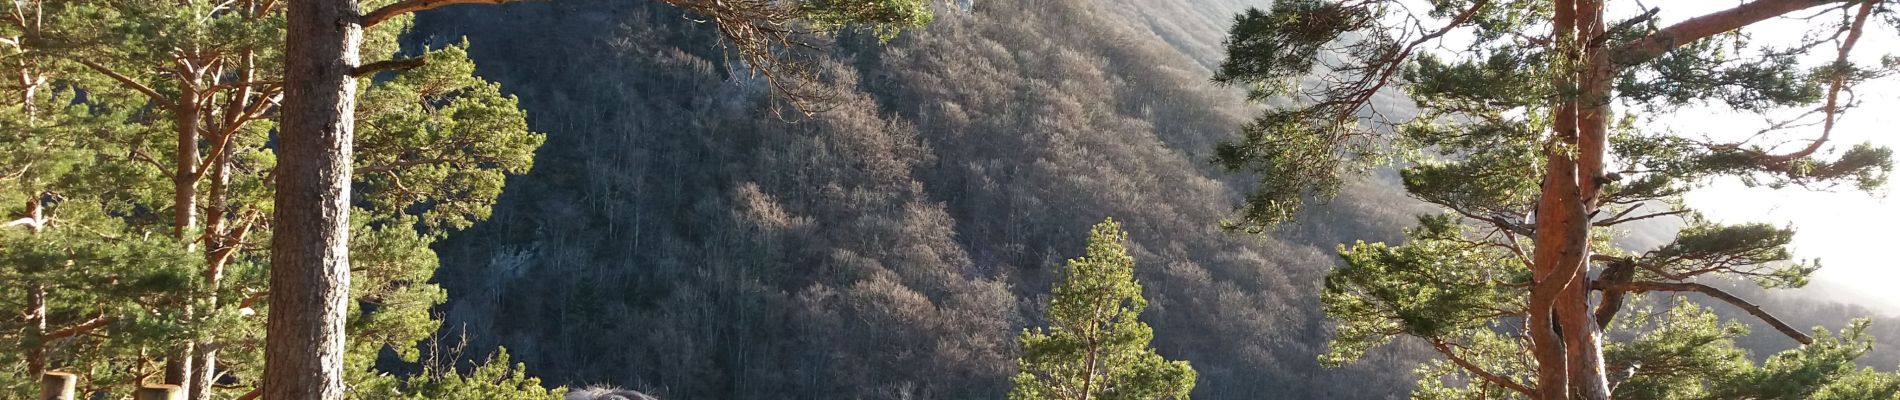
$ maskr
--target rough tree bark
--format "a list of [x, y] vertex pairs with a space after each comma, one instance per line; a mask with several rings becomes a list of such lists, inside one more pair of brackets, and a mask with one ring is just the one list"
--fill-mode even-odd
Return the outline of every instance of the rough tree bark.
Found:
[[271, 260], [270, 296], [263, 397], [274, 400], [333, 400], [343, 398], [344, 323], [348, 305], [348, 232], [355, 81], [350, 72], [358, 64], [362, 30], [357, 3], [351, 0], [306, 0], [290, 2], [286, 11], [285, 94], [282, 102]]
[[[1584, 215], [1592, 215], [1597, 209], [1603, 181], [1606, 152], [1610, 92], [1610, 68], [1607, 50], [1598, 38], [1602, 37], [1606, 27], [1603, 0], [1577, 0], [1572, 48], [1582, 50], [1574, 76], [1579, 85], [1577, 96], [1566, 99], [1575, 103], [1577, 168], [1578, 201]], [[1568, 381], [1573, 397], [1590, 400], [1604, 400], [1610, 397], [1601, 346], [1601, 333], [1590, 308], [1589, 298], [1590, 222], [1586, 216], [1581, 222], [1584, 235], [1568, 238], [1581, 256], [1576, 261], [1579, 265], [1560, 295], [1557, 308], [1558, 318], [1566, 343]]]
[[[1537, 398], [1547, 400], [1569, 399], [1567, 366], [1568, 359], [1555, 315], [1560, 294], [1579, 272], [1573, 271], [1582, 262], [1569, 253], [1580, 252], [1570, 241], [1581, 227], [1587, 233], [1586, 216], [1579, 201], [1581, 189], [1577, 187], [1575, 163], [1566, 148], [1575, 143], [1577, 135], [1575, 103], [1559, 98], [1552, 108], [1552, 138], [1545, 144], [1548, 154], [1545, 167], [1545, 176], [1535, 217], [1533, 272], [1534, 281], [1528, 302], [1527, 334], [1531, 342], [1533, 359], [1537, 362]], [[1576, 8], [1573, 0], [1558, 0], [1554, 2], [1553, 31], [1557, 43], [1569, 43], [1575, 40]], [[1569, 77], [1558, 74], [1553, 83], [1559, 88], [1573, 87]], [[1573, 57], [1566, 51], [1562, 56], [1567, 59]]]

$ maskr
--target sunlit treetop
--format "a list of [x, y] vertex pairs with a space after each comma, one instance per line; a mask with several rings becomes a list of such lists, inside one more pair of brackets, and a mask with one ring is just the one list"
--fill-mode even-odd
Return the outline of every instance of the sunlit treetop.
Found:
[[[1287, 0], [1237, 15], [1215, 82], [1242, 89], [1266, 109], [1215, 150], [1215, 162], [1259, 177], [1229, 228], [1261, 234], [1299, 217], [1306, 204], [1328, 200], [1375, 169], [1395, 168], [1408, 195], [1445, 211], [1422, 217], [1400, 245], [1361, 242], [1338, 249], [1344, 264], [1330, 273], [1321, 292], [1322, 307], [1339, 325], [1323, 364], [1349, 364], [1374, 347], [1402, 338], [1423, 341], [1444, 358], [1421, 368], [1420, 398], [1800, 398], [1861, 395], [1894, 396], [1894, 377], [1853, 368], [1867, 341], [1859, 324], [1835, 333], [1798, 329], [1722, 288], [1741, 281], [1769, 288], [1802, 287], [1820, 264], [1792, 257], [1793, 226], [1711, 223], [1683, 205], [1682, 194], [1718, 180], [1733, 179], [1752, 185], [1873, 191], [1885, 184], [1893, 167], [1890, 148], [1832, 142], [1839, 120], [1858, 105], [1854, 88], [1900, 73], [1900, 59], [1857, 44], [1865, 34], [1888, 34], [1900, 28], [1896, 1], [1756, 0], [1681, 21], [1661, 21], [1660, 10], [1630, 0], [1440, 0], [1431, 2]], [[1746, 362], [1730, 340], [1736, 335], [1691, 303], [1664, 314], [1625, 309], [1649, 298], [1626, 296], [1650, 292], [1695, 293], [1736, 307], [1801, 345], [1758, 366]], [[1626, 224], [1657, 219], [1680, 225], [1673, 241], [1634, 248], [1611, 246]], [[1767, 121], [1749, 132], [1695, 131], [1658, 122], [1712, 111], [1725, 117]], [[1777, 16], [1803, 24], [1804, 35], [1751, 31], [1753, 25]], [[1652, 318], [1679, 319], [1680, 326], [1636, 324]], [[1871, 385], [1867, 391], [1849, 390], [1849, 383]]]
[[[1226, 45], [1228, 57], [1215, 74], [1215, 82], [1245, 89], [1250, 99], [1274, 105], [1241, 129], [1241, 137], [1218, 147], [1215, 160], [1231, 169], [1255, 171], [1262, 179], [1232, 226], [1257, 232], [1292, 218], [1308, 201], [1329, 199], [1352, 177], [1395, 161], [1418, 161], [1419, 152], [1465, 156], [1482, 149], [1537, 153], [1551, 127], [1548, 116], [1552, 100], [1576, 95], [1576, 89], [1553, 86], [1551, 76], [1569, 69], [1549, 33], [1551, 1], [1432, 1], [1428, 10], [1406, 2], [1293, 0], [1275, 2], [1269, 10], [1249, 10], [1237, 16]], [[1610, 192], [1621, 200], [1661, 199], [1720, 177], [1740, 177], [1755, 185], [1875, 188], [1891, 171], [1890, 150], [1870, 145], [1835, 146], [1827, 140], [1834, 121], [1852, 109], [1852, 87], [1892, 75], [1900, 65], [1895, 57], [1854, 53], [1842, 45], [1856, 29], [1896, 29], [1892, 2], [1873, 3], [1866, 18], [1857, 17], [1861, 2], [1836, 1], [1809, 11], [1808, 32], [1791, 43], [1780, 36], [1761, 44], [1747, 29], [1713, 35], [1657, 51], [1657, 43], [1679, 32], [1636, 4], [1611, 3], [1609, 29], [1600, 40], [1613, 49], [1616, 118], [1623, 122], [1610, 138], [1624, 189]], [[1770, 120], [1757, 134], [1661, 131], [1644, 122], [1666, 117], [1688, 106], [1711, 107]]]

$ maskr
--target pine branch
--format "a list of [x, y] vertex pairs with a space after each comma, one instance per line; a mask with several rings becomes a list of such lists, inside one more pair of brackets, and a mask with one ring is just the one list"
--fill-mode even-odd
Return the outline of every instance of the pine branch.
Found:
[[379, 8], [364, 15], [361, 20], [361, 26], [366, 29], [393, 17], [408, 13], [432, 9], [450, 5], [463, 4], [493, 4], [497, 5], [511, 2], [513, 0], [405, 0]]
[[1788, 154], [1760, 156], [1758, 159], [1784, 169], [1790, 162], [1813, 154], [1828, 142], [1842, 109], [1839, 99], [1841, 92], [1846, 88], [1850, 53], [1861, 36], [1876, 1], [1865, 1], [1858, 10], [1849, 28], [1848, 35], [1837, 50], [1837, 58], [1832, 65], [1834, 76], [1830, 80], [1825, 104], [1822, 109], [1824, 113], [1823, 128], [1818, 138], [1812, 141], [1804, 148]]
[[130, 155], [133, 159], [144, 162], [154, 167], [162, 174], [167, 177], [174, 177], [177, 175], [167, 167], [145, 152], [141, 149], [137, 148], [133, 148]]
[[69, 326], [50, 331], [41, 337], [43, 341], [68, 337], [92, 331], [105, 326], [115, 321], [116, 318], [101, 315], [85, 321]]
[[1456, 354], [1447, 343], [1440, 339], [1433, 338], [1431, 342], [1435, 350], [1446, 356], [1450, 361], [1487, 382], [1518, 392], [1527, 396], [1533, 396], [1534, 389], [1514, 381], [1509, 378], [1486, 371]]
[[1612, 33], [1628, 29], [1637, 24], [1653, 20], [1656, 15], [1660, 12], [1660, 7], [1651, 7], [1648, 11], [1635, 17], [1625, 20], [1606, 30], [1591, 41], [1591, 46], [1601, 45], [1605, 43], [1610, 37]]
[[443, 164], [455, 161], [453, 158], [433, 158], [402, 160], [360, 167], [355, 169], [353, 173], [359, 175], [364, 175], [378, 173], [392, 172], [400, 168], [422, 165]]
[[1674, 211], [1664, 212], [1648, 214], [1640, 216], [1623, 218], [1621, 214], [1614, 218], [1593, 223], [1594, 226], [1604, 227], [1641, 220], [1659, 217], [1684, 214], [1690, 212], [1690, 210], [1676, 210]]
[[100, 64], [87, 60], [75, 60], [88, 68], [107, 76], [129, 88], [142, 93], [149, 97], [151, 101], [165, 108], [169, 108], [173, 107], [173, 103], [167, 98], [152, 88], [129, 77], [112, 70]]
[[1489, 0], [1478, 0], [1437, 30], [1425, 34], [1405, 44], [1402, 49], [1389, 57], [1368, 65], [1364, 68], [1378, 71], [1377, 75], [1369, 73], [1361, 78], [1355, 86], [1361, 89], [1346, 99], [1331, 99], [1313, 107], [1314, 109], [1327, 106], [1350, 106], [1338, 107], [1339, 113], [1334, 117], [1338, 121], [1347, 121], [1353, 119], [1357, 111], [1370, 103], [1383, 87], [1387, 85], [1395, 74], [1405, 66], [1417, 48], [1427, 42], [1440, 38], [1456, 28], [1465, 25], [1481, 10], [1489, 4]]
[[1592, 285], [1594, 290], [1619, 290], [1634, 293], [1640, 293], [1652, 291], [1683, 292], [1692, 292], [1701, 293], [1738, 307], [1766, 323], [1778, 331], [1804, 345], [1812, 344], [1813, 338], [1780, 320], [1757, 305], [1714, 287], [1698, 283], [1686, 282], [1652, 282], [1648, 281], [1630, 282], [1608, 282], [1599, 280]]
[[352, 69], [351, 76], [359, 78], [387, 70], [405, 70], [419, 67], [426, 64], [426, 59], [423, 57], [415, 57], [411, 58], [386, 60], [358, 66]]
[[1765, 20], [1808, 8], [1844, 2], [1848, 0], [1756, 0], [1729, 9], [1708, 14], [1682, 21], [1620, 46], [1612, 52], [1611, 58], [1617, 66], [1628, 66], [1643, 63], [1681, 46], [1718, 34], [1735, 30]]

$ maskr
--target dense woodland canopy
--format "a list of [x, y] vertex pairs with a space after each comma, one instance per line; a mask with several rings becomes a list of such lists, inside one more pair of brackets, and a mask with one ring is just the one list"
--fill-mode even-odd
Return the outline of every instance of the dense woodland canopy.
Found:
[[[551, 132], [532, 173], [510, 183], [493, 219], [445, 242], [443, 283], [457, 299], [447, 309], [451, 327], [508, 348], [543, 376], [574, 383], [610, 382], [683, 398], [1001, 397], [1013, 372], [1015, 333], [1039, 319], [1038, 302], [1061, 260], [1077, 256], [1087, 227], [1112, 215], [1137, 239], [1130, 249], [1142, 263], [1157, 347], [1167, 358], [1192, 360], [1201, 376], [1197, 396], [1248, 397], [1266, 393], [1319, 397], [1410, 385], [1402, 364], [1319, 371], [1313, 362], [1325, 331], [1311, 294], [1330, 259], [1319, 247], [1226, 234], [1217, 225], [1237, 199], [1206, 162], [1206, 152], [1243, 114], [1237, 97], [1205, 83], [1208, 69], [1093, 1], [979, 2], [971, 12], [944, 12], [927, 28], [904, 34], [880, 49], [871, 38], [845, 35], [831, 73], [845, 98], [817, 116], [759, 117], [757, 110], [774, 106], [759, 86], [733, 83], [718, 51], [685, 46], [714, 33], [657, 28], [693, 22], [664, 9], [604, 0], [445, 10], [420, 16], [416, 41], [450, 41], [466, 35], [483, 74], [521, 97], [535, 127]], [[1313, 232], [1344, 228], [1314, 223]]]
[[[1378, 179], [1358, 184], [1266, 239], [1219, 230], [1250, 184], [1208, 163], [1212, 149], [1250, 115], [1239, 95], [1207, 83], [1235, 4], [1142, 1], [977, 2], [969, 10], [940, 12], [934, 24], [881, 45], [866, 35], [841, 35], [825, 71], [840, 97], [827, 112], [804, 118], [772, 101], [716, 50], [690, 46], [716, 32], [668, 28], [695, 23], [667, 9], [605, 0], [435, 11], [421, 16], [412, 45], [469, 39], [481, 73], [520, 96], [534, 127], [551, 134], [532, 173], [510, 182], [493, 219], [442, 244], [450, 327], [469, 332], [482, 345], [506, 345], [539, 373], [560, 383], [610, 382], [679, 398], [995, 398], [1007, 391], [1017, 329], [1041, 324], [1041, 300], [1060, 261], [1082, 253], [1074, 239], [1104, 216], [1124, 221], [1140, 271], [1160, 354], [1192, 362], [1200, 377], [1193, 395], [1204, 398], [1404, 397], [1418, 377], [1409, 372], [1429, 351], [1415, 342], [1384, 348], [1340, 370], [1318, 367], [1330, 329], [1319, 312], [1319, 281], [1335, 263], [1332, 245], [1354, 239], [1395, 240], [1420, 206]], [[1865, 310], [1793, 313], [1792, 324], [1838, 327]], [[1745, 338], [1758, 358], [1792, 346], [1786, 339], [1757, 333]], [[1891, 349], [1861, 360], [1891, 370]], [[1778, 310], [1823, 310], [1809, 302], [1768, 305]], [[1871, 329], [1891, 333], [1894, 324], [1882, 321]]]

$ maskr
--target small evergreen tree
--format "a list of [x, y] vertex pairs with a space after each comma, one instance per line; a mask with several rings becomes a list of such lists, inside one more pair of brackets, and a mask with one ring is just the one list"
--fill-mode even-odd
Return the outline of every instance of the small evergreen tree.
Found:
[[1187, 399], [1197, 375], [1186, 361], [1167, 361], [1149, 346], [1154, 332], [1137, 318], [1147, 304], [1133, 275], [1134, 261], [1124, 246], [1127, 236], [1112, 218], [1092, 228], [1086, 257], [1069, 261], [1062, 280], [1055, 285], [1047, 313], [1050, 327], [1024, 331], [1020, 338], [1023, 352], [1009, 399]]
[[506, 350], [502, 349], [480, 363], [468, 362], [465, 368], [459, 365], [459, 351], [446, 359], [425, 360], [422, 373], [408, 377], [383, 379], [372, 383], [352, 385], [350, 397], [401, 400], [559, 400], [565, 397], [566, 388], [544, 389], [539, 379], [528, 375], [524, 364], [512, 362]]

